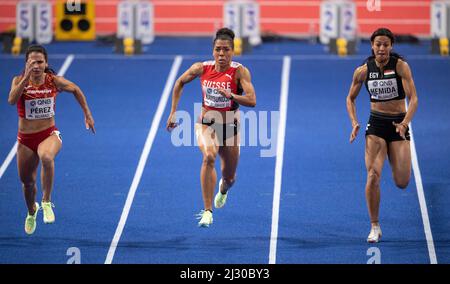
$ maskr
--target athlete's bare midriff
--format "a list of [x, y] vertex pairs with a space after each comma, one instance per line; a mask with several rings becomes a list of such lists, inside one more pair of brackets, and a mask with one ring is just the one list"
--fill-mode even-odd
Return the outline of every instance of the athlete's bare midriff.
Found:
[[55, 125], [55, 121], [54, 117], [49, 118], [45, 119], [33, 120], [28, 120], [24, 118], [20, 117], [19, 118], [18, 128], [19, 132], [26, 134], [30, 133], [34, 133], [42, 131]]
[[201, 116], [204, 120], [205, 121], [209, 121], [214, 120], [216, 124], [217, 123], [222, 124], [234, 123], [235, 120], [239, 121], [240, 117], [240, 113], [238, 110], [232, 111], [226, 111], [208, 110], [203, 107], [202, 108]]
[[383, 102], [371, 102], [371, 110], [374, 111], [382, 113], [391, 114], [395, 114], [406, 113], [406, 109], [405, 100], [403, 99], [401, 100], [395, 100]]

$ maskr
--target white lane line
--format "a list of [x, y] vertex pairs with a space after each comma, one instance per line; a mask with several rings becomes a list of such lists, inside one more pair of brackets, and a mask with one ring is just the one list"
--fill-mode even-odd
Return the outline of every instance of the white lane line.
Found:
[[104, 264], [111, 264], [117, 247], [121, 237], [132, 203], [146, 164], [153, 143], [168, 100], [169, 99], [172, 87], [176, 79], [177, 74], [183, 59], [183, 56], [176, 56], [173, 63], [164, 89], [157, 110], [155, 114], [142, 152], [140, 158], [132, 183], [130, 187], [124, 207], [117, 227]]
[[[16, 141], [10, 151], [5, 160], [0, 168], [0, 180], [1, 178], [16, 154], [18, 145]], [[64, 76], [64, 75], [68, 69], [72, 62], [74, 58], [74, 55], [70, 54], [66, 58], [63, 64], [58, 73], [58, 76]]]
[[18, 146], [17, 141], [16, 141], [6, 158], [1, 167], [0, 168], [0, 180], [1, 178], [11, 162], [15, 156], [16, 152], [17, 152], [17, 148]]
[[272, 222], [270, 243], [269, 264], [276, 264], [276, 255], [278, 232], [279, 210], [282, 179], [283, 158], [284, 152], [285, 133], [287, 114], [287, 105], [288, 99], [289, 83], [291, 60], [291, 56], [284, 56], [283, 60], [282, 77], [282, 81], [280, 97], [280, 119], [278, 128], [277, 143], [277, 150], [275, 171], [274, 190], [272, 213]]
[[71, 54], [69, 55], [68, 55], [59, 71], [58, 72], [58, 76], [64, 76], [64, 75], [73, 61], [74, 60], [74, 56], [75, 55]]
[[410, 137], [410, 142], [412, 163], [417, 191], [421, 212], [423, 222], [424, 230], [426, 238], [430, 261], [431, 264], [437, 264], [437, 260], [431, 228], [428, 213], [424, 192], [420, 169], [419, 167], [417, 155], [411, 121], [409, 125]]

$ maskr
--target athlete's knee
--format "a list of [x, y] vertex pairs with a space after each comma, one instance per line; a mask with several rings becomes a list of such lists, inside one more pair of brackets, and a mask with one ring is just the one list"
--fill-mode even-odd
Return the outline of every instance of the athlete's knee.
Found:
[[395, 171], [394, 169], [393, 174], [393, 178], [396, 185], [398, 187], [401, 189], [405, 189], [408, 185], [410, 180], [411, 172], [399, 171]]
[[401, 189], [406, 189], [409, 183], [409, 178], [398, 178], [394, 180], [397, 187], [399, 187]]
[[406, 189], [409, 183], [409, 181], [405, 181], [407, 182], [400, 183], [396, 183], [397, 187], [399, 187], [401, 189]]
[[229, 187], [232, 187], [236, 180], [236, 178], [234, 177], [231, 178], [223, 177], [223, 181], [229, 189]]
[[203, 155], [203, 163], [207, 165], [208, 166], [214, 166], [216, 158], [216, 154], [211, 152], [207, 152], [207, 153]]
[[374, 186], [378, 186], [380, 182], [381, 175], [379, 171], [374, 169], [369, 169], [367, 175], [367, 182], [370, 184]]
[[34, 180], [22, 180], [22, 185], [23, 189], [28, 190], [26, 191], [31, 190], [33, 190], [34, 189], [36, 185], [36, 181]]
[[54, 156], [52, 154], [44, 152], [40, 155], [40, 159], [44, 167], [52, 166], [54, 161]]

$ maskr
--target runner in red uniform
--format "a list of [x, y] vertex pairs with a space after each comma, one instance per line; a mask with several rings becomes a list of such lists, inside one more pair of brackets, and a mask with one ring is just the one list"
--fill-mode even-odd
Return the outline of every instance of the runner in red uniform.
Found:
[[194, 63], [175, 83], [173, 91], [171, 112], [167, 122], [167, 129], [170, 130], [176, 127], [176, 110], [184, 85], [199, 77], [200, 79], [203, 99], [201, 115], [195, 126], [195, 132], [199, 147], [203, 155], [203, 161], [200, 174], [204, 208], [199, 215], [199, 226], [206, 227], [213, 223], [212, 210], [214, 191], [217, 180], [217, 175], [215, 169], [215, 161], [218, 153], [221, 159], [221, 167], [222, 177], [219, 183], [219, 188], [214, 199], [214, 204], [217, 209], [223, 207], [226, 201], [228, 191], [236, 180], [236, 171], [239, 158], [239, 105], [254, 107], [256, 103], [256, 96], [254, 88], [251, 82], [251, 76], [249, 70], [241, 64], [232, 61], [234, 46], [234, 32], [226, 27], [217, 31], [214, 41], [213, 51], [214, 61], [200, 62]]
[[[25, 230], [27, 234], [31, 234], [35, 231], [37, 213], [42, 205], [44, 223], [53, 223], [55, 219], [51, 201], [51, 194], [53, 186], [54, 170], [54, 160], [62, 145], [61, 135], [55, 125], [55, 103], [58, 92], [64, 91], [73, 93], [84, 113], [86, 128], [95, 133], [94, 121], [83, 93], [78, 86], [62, 77], [56, 75], [48, 66], [48, 59], [46, 50], [40, 45], [32, 45], [26, 51], [26, 64], [24, 74], [14, 77], [8, 99], [11, 105], [17, 104], [19, 120], [18, 127], [18, 137], [17, 159], [19, 176], [21, 181], [28, 212], [25, 222]], [[43, 194], [41, 205], [35, 201], [37, 190], [36, 184], [37, 170], [40, 161], [42, 163], [41, 172], [41, 183]]]

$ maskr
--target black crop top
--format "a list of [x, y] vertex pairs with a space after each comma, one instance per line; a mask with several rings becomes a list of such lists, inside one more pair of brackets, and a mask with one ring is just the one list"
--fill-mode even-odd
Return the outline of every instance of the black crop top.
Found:
[[376, 65], [375, 58], [370, 59], [366, 64], [368, 69], [366, 78], [365, 83], [366, 88], [370, 96], [370, 102], [380, 102], [394, 100], [400, 100], [405, 98], [405, 94], [404, 89], [402, 83], [402, 78], [397, 74], [396, 65], [399, 58], [391, 56], [388, 62], [383, 71]]

